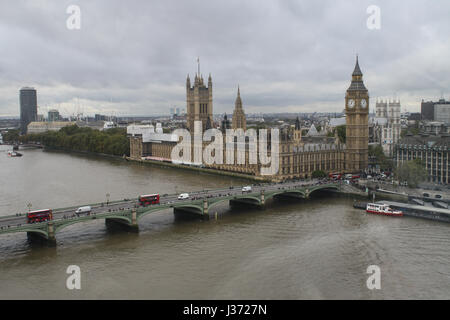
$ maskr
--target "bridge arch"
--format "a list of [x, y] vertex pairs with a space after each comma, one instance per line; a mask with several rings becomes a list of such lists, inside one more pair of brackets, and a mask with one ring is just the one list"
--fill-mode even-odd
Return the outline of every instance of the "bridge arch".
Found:
[[247, 196], [228, 197], [223, 199], [222, 199], [209, 203], [208, 204], [209, 209], [219, 204], [220, 203], [227, 201], [231, 201], [236, 200], [236, 201], [249, 199], [250, 200], [256, 205], [257, 205], [261, 204], [261, 200], [258, 197], [249, 195]]
[[278, 195], [287, 194], [297, 194], [302, 195], [300, 196], [304, 198], [306, 197], [306, 193], [302, 190], [294, 189], [287, 189], [283, 190], [280, 190], [276, 192], [272, 193], [266, 195], [265, 198], [267, 200], [274, 197]]
[[314, 193], [314, 192], [321, 191], [334, 190], [338, 191], [339, 189], [340, 188], [336, 185], [326, 185], [320, 186], [320, 185], [311, 188], [308, 193], [308, 196]]
[[183, 204], [181, 205], [177, 205], [172, 207], [175, 209], [179, 209], [190, 208], [196, 210], [198, 210], [201, 214], [203, 211], [203, 209], [202, 204], [197, 205], [195, 204]]
[[171, 209], [173, 207], [169, 206], [159, 206], [157, 207], [149, 207], [148, 210], [141, 212], [137, 212], [137, 218], [136, 216], [137, 221], [138, 221], [145, 216], [151, 213], [163, 210]]
[[48, 235], [47, 231], [41, 229], [37, 229], [29, 228], [31, 229], [24, 228], [26, 229], [20, 229], [9, 232], [7, 233], [18, 233], [22, 232], [31, 233], [36, 233], [42, 235], [46, 237], [48, 237]]
[[131, 220], [129, 217], [122, 215], [118, 215], [116, 216], [104, 216], [98, 217], [94, 216], [89, 219], [83, 219], [81, 220], [75, 219], [67, 221], [57, 221], [59, 222], [54, 224], [54, 232], [55, 234], [65, 228], [71, 225], [84, 222], [88, 222], [93, 220], [104, 219], [116, 219], [125, 220], [126, 222], [131, 224]]

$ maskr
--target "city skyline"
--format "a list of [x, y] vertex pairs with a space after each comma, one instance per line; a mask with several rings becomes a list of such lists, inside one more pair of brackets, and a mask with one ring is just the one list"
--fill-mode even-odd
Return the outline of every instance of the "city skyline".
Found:
[[[186, 108], [184, 79], [188, 73], [193, 78], [197, 69], [197, 57], [200, 57], [201, 72], [205, 78], [211, 73], [214, 85], [215, 113], [233, 113], [236, 90], [239, 84], [244, 107], [248, 113], [273, 113], [342, 112], [345, 107], [343, 93], [351, 76], [347, 68], [354, 63], [355, 54], [359, 54], [361, 67], [365, 70], [365, 81], [371, 89], [371, 114], [377, 98], [399, 98], [402, 104], [402, 111], [419, 112], [421, 99], [436, 100], [443, 96], [448, 100], [450, 81], [444, 76], [450, 69], [450, 64], [446, 58], [450, 52], [450, 47], [444, 40], [448, 37], [449, 23], [443, 7], [450, 7], [448, 3], [416, 1], [409, 6], [381, 1], [374, 3], [382, 9], [380, 30], [371, 30], [365, 25], [369, 15], [366, 10], [372, 3], [352, 1], [343, 3], [324, 1], [319, 4], [290, 2], [258, 4], [252, 1], [243, 5], [237, 2], [207, 4], [199, 2], [163, 4], [143, 4], [132, 8], [118, 2], [97, 2], [77, 1], [81, 11], [81, 29], [69, 30], [66, 26], [68, 1], [59, 3], [42, 1], [31, 4], [22, 3], [11, 7], [1, 4], [1, 18], [0, 33], [9, 45], [0, 50], [0, 116], [17, 116], [19, 112], [18, 92], [23, 85], [35, 87], [38, 94], [38, 113], [45, 114], [51, 109], [58, 109], [62, 115], [76, 114], [81, 108], [84, 114], [145, 115], [168, 114], [171, 107]], [[136, 10], [148, 12], [148, 16], [134, 19]], [[153, 32], [159, 24], [165, 26], [157, 33]], [[24, 19], [13, 19], [20, 14]], [[241, 21], [236, 26], [230, 21]]]

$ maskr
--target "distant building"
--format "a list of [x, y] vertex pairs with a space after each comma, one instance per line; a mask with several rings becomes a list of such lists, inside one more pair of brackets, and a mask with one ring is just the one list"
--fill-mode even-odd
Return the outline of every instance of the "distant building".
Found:
[[329, 121], [328, 128], [333, 129], [337, 127], [338, 126], [346, 125], [346, 118], [344, 117], [341, 117], [337, 118], [331, 118]]
[[376, 100], [376, 117], [371, 119], [371, 123], [373, 135], [372, 142], [377, 143], [381, 145], [385, 154], [389, 156], [392, 156], [394, 146], [400, 138], [401, 130], [401, 117], [400, 113], [401, 109], [400, 101], [394, 100], [390, 101], [380, 100]]
[[54, 109], [48, 111], [48, 120], [49, 122], [58, 121], [60, 120], [60, 115], [58, 110]]
[[450, 133], [450, 123], [447, 123], [435, 121], [422, 121], [419, 126], [420, 132], [431, 135], [439, 135], [446, 134]]
[[423, 100], [422, 99], [421, 106], [421, 118], [422, 120], [426, 120], [433, 121], [434, 119], [434, 102], [430, 101], [426, 102]]
[[450, 101], [446, 101], [445, 99], [441, 99], [436, 102], [430, 101], [426, 102], [422, 99], [421, 108], [421, 120], [435, 121], [439, 121], [449, 123], [450, 121]]
[[105, 130], [117, 127], [116, 123], [115, 123], [112, 121], [105, 121], [104, 123], [103, 130]]
[[173, 148], [178, 142], [178, 136], [171, 133], [163, 133], [161, 123], [157, 123], [156, 128], [152, 125], [129, 125], [127, 128], [127, 134], [129, 135], [130, 145], [132, 152], [140, 155], [140, 159], [163, 161], [171, 162], [171, 153]]
[[407, 122], [412, 124], [413, 122], [420, 121], [421, 119], [421, 113], [410, 113], [407, 119], [409, 121]]
[[78, 120], [80, 121], [76, 121], [76, 125], [81, 128], [90, 128], [94, 130], [102, 130], [104, 126], [104, 121], [92, 121], [86, 122], [88, 121], [84, 121]]
[[434, 107], [434, 121], [444, 122], [445, 123], [450, 123], [450, 101], [445, 101], [447, 102], [435, 104]]
[[35, 89], [30, 87], [24, 87], [20, 89], [20, 134], [27, 134], [27, 126], [32, 122], [37, 120], [37, 94]]
[[32, 122], [28, 124], [27, 133], [30, 134], [36, 134], [43, 133], [47, 131], [58, 131], [62, 128], [67, 126], [71, 126], [71, 125], [77, 124], [74, 122], [73, 122], [51, 121], [53, 122]]
[[95, 121], [104, 121], [108, 118], [104, 115], [98, 114], [95, 114], [94, 119], [95, 117]]
[[434, 136], [423, 135], [417, 136], [407, 135], [396, 144], [394, 150], [394, 158], [396, 166], [398, 166], [404, 162], [416, 159], [421, 159], [428, 173], [428, 181], [437, 183], [448, 184], [449, 182], [449, 165], [450, 135]]

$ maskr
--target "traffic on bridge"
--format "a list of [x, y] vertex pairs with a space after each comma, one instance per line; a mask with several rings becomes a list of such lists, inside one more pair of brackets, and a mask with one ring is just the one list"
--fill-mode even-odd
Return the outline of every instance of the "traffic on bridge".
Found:
[[220, 202], [227, 201], [243, 204], [257, 205], [261, 207], [265, 205], [265, 200], [275, 196], [289, 196], [299, 198], [308, 198], [311, 193], [317, 190], [327, 190], [338, 191], [341, 185], [327, 179], [317, 180], [305, 181], [292, 181], [280, 183], [262, 183], [238, 187], [234, 186], [228, 188], [209, 190], [200, 190], [187, 193], [175, 194], [144, 194], [132, 199], [125, 199], [117, 201], [110, 201], [82, 206], [57, 209], [43, 209], [1, 217], [0, 222], [0, 233], [27, 232], [28, 236], [38, 236], [50, 241], [55, 241], [55, 233], [68, 225], [93, 219], [103, 218], [108, 223], [118, 223], [135, 230], [139, 229], [136, 221], [143, 216], [152, 212], [172, 208], [177, 212], [196, 214], [205, 219], [209, 219], [208, 208]]

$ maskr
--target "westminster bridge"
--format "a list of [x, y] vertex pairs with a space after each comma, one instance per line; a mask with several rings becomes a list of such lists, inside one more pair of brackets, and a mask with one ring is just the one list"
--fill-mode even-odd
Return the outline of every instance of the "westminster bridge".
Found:
[[76, 209], [81, 206], [53, 209], [53, 220], [35, 223], [27, 223], [26, 213], [4, 216], [0, 217], [0, 235], [19, 232], [26, 232], [30, 240], [37, 240], [47, 242], [51, 244], [56, 244], [56, 234], [71, 225], [96, 219], [105, 219], [106, 225], [117, 225], [126, 230], [135, 232], [139, 230], [138, 221], [147, 215], [155, 212], [172, 208], [175, 214], [186, 214], [198, 216], [206, 220], [210, 218], [209, 211], [215, 206], [227, 200], [231, 206], [248, 205], [264, 208], [266, 201], [275, 197], [286, 197], [307, 199], [310, 195], [320, 191], [339, 192], [345, 192], [339, 183], [328, 182], [294, 181], [296, 182], [270, 183], [253, 185], [250, 192], [244, 192], [241, 187], [231, 187], [224, 189], [205, 190], [190, 192], [188, 199], [180, 200], [177, 194], [168, 194], [160, 195], [160, 203], [144, 206], [140, 205], [138, 199], [127, 199], [105, 203], [87, 204], [92, 207], [90, 214], [75, 214]]

